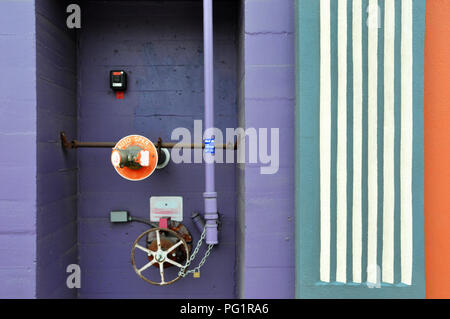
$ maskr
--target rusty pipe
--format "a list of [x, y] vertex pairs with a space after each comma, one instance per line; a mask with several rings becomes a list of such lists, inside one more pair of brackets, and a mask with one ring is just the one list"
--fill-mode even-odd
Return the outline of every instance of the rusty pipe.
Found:
[[[60, 134], [62, 146], [66, 149], [87, 148], [113, 148], [117, 144], [114, 142], [84, 142], [76, 140], [69, 140], [64, 132], [61, 132]], [[157, 144], [162, 148], [169, 148], [167, 149], [176, 148], [200, 148], [205, 149], [205, 143], [190, 143], [192, 144], [184, 143], [172, 143], [174, 142], [167, 143], [161, 142]], [[231, 142], [227, 144], [218, 144], [215, 146], [216, 148], [229, 149], [237, 150], [237, 143], [232, 144]]]

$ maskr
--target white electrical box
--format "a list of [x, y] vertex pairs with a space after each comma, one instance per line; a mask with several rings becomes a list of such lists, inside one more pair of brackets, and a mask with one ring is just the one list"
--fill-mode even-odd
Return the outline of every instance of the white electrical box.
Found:
[[160, 196], [151, 196], [150, 199], [150, 220], [153, 222], [159, 222], [160, 218], [171, 218], [171, 220], [182, 222], [183, 220], [183, 197], [173, 196], [168, 196], [164, 197]]

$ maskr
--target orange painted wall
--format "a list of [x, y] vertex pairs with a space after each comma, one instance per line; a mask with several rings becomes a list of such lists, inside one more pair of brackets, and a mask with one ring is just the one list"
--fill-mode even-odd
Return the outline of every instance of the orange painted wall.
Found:
[[425, 234], [425, 260], [426, 282], [426, 298], [450, 298], [450, 0], [426, 0], [425, 54], [425, 103], [424, 107], [425, 115]]

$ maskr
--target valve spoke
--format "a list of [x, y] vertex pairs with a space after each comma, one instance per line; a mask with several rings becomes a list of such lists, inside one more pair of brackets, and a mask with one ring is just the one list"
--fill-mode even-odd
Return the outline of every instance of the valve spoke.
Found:
[[169, 253], [176, 248], [182, 244], [183, 243], [181, 240], [169, 248], [166, 252], [167, 254]]
[[158, 250], [161, 250], [161, 246], [160, 235], [158, 228], [156, 231], [157, 243]]
[[154, 254], [154, 252], [153, 251], [146, 248], [138, 244], [137, 243], [135, 247], [153, 256]]
[[161, 285], [165, 283], [164, 276], [164, 270], [163, 263], [161, 263], [159, 264], [160, 268], [161, 281], [160, 285], [161, 283]]
[[177, 262], [172, 260], [168, 258], [164, 261], [169, 263], [180, 268], [183, 268], [183, 266]]
[[145, 270], [151, 266], [156, 262], [154, 258], [153, 260], [149, 262], [137, 271], [140, 273]]

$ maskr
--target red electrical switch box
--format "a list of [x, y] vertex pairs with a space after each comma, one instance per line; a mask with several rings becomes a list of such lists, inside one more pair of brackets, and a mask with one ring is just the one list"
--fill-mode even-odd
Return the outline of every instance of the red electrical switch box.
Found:
[[114, 70], [110, 71], [110, 86], [112, 90], [116, 92], [116, 97], [119, 99], [123, 99], [124, 95], [124, 92], [127, 88], [127, 74], [125, 71], [121, 70]]

